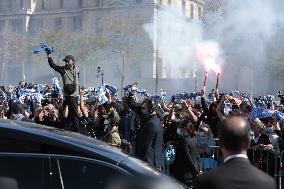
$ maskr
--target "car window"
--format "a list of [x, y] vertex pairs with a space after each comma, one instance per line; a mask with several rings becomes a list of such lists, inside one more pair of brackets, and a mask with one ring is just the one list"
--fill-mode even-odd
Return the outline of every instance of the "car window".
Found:
[[32, 141], [28, 141], [28, 138], [26, 141], [22, 140], [12, 139], [0, 138], [0, 152], [22, 153], [32, 153], [51, 154], [55, 154], [74, 155], [81, 155], [81, 154], [75, 151], [70, 150], [65, 148], [61, 148], [55, 145], [50, 145], [42, 143], [39, 142], [41, 141], [36, 142]]
[[62, 183], [64, 183], [64, 188], [72, 189], [76, 189], [80, 188], [85, 189], [89, 188], [96, 189], [101, 189], [105, 188], [112, 182], [118, 179], [127, 177], [127, 175], [126, 175], [112, 166], [99, 163], [96, 163], [84, 161], [80, 161], [69, 159], [60, 159], [59, 161], [60, 167], [60, 171], [62, 175]]
[[44, 189], [44, 178], [43, 180], [44, 172], [44, 161], [42, 158], [22, 157], [14, 157], [0, 156], [0, 180], [4, 179], [9, 181], [14, 186], [11, 188], [28, 189]]
[[[59, 155], [37, 154], [13, 153], [0, 153], [0, 183], [9, 181], [9, 189], [60, 189], [64, 188], [73, 189], [83, 189], [88, 188], [97, 189], [104, 189], [114, 182], [121, 179], [125, 180], [129, 178], [130, 174], [122, 169], [114, 165], [100, 161], [82, 157]], [[3, 189], [1, 184], [0, 188]]]

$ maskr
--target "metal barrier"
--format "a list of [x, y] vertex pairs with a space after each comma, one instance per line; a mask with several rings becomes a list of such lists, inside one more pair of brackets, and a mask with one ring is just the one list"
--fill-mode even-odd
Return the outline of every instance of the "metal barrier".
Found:
[[279, 153], [277, 153], [271, 149], [263, 148], [251, 148], [253, 149], [248, 149], [248, 156], [252, 164], [256, 167], [260, 169], [273, 177], [277, 174], [277, 170], [279, 159]]
[[215, 168], [216, 168], [222, 164], [222, 157], [221, 152], [219, 146], [210, 146], [205, 150], [206, 151], [200, 154], [200, 155], [202, 170], [203, 172], [211, 170]]
[[[263, 148], [252, 148], [248, 150], [248, 157], [251, 163], [256, 167], [270, 175], [275, 178], [277, 183], [278, 189], [281, 189], [283, 181], [284, 175], [283, 165], [284, 161], [284, 150], [280, 152], [276, 152], [271, 149]], [[202, 153], [200, 153], [200, 158], [203, 172], [209, 171], [218, 167], [223, 164], [223, 156], [219, 146], [209, 146], [208, 148], [204, 149]], [[165, 161], [166, 166], [164, 170], [165, 174], [169, 174], [169, 166], [173, 163], [175, 156], [175, 148], [173, 145], [169, 145], [165, 151]]]
[[[283, 150], [280, 154], [270, 149], [264, 148], [250, 148], [252, 149], [248, 149], [248, 157], [251, 163], [256, 167], [270, 175], [275, 178], [276, 181], [278, 185], [279, 189], [282, 187], [283, 172], [282, 168], [284, 155], [284, 151]], [[212, 170], [213, 169], [218, 167], [223, 164], [223, 156], [220, 150], [219, 146], [210, 146], [208, 151], [200, 154], [201, 159], [202, 169], [203, 172]]]
[[[250, 148], [252, 149], [248, 149], [248, 155], [249, 159], [253, 165], [257, 167], [263, 171], [273, 176], [278, 173], [279, 161], [280, 163], [279, 157], [279, 153], [274, 152], [270, 149], [260, 148]], [[207, 171], [216, 168], [221, 165], [223, 164], [223, 157], [221, 152], [219, 146], [210, 146], [206, 153], [204, 152], [200, 154], [202, 166], [202, 171]]]
[[277, 180], [278, 184], [278, 188], [281, 189], [282, 187], [283, 172], [283, 159], [284, 151], [281, 151], [280, 155], [279, 168], [278, 166], [279, 170], [278, 168], [278, 174], [276, 175], [278, 178]]

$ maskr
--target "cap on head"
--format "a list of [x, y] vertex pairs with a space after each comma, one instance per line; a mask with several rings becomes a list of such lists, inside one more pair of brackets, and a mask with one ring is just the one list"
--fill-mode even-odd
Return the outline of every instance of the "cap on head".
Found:
[[70, 55], [68, 55], [62, 60], [66, 62], [67, 61], [71, 60], [75, 61], [75, 60], [74, 56]]

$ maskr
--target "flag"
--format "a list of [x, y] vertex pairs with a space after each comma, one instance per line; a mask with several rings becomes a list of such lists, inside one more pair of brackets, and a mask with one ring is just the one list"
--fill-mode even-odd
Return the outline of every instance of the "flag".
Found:
[[106, 83], [105, 88], [109, 90], [110, 93], [113, 97], [117, 92], [118, 90], [115, 86], [107, 84]]
[[259, 119], [263, 118], [274, 117], [282, 122], [284, 121], [284, 113], [281, 112], [277, 110], [265, 109], [256, 108], [249, 114], [249, 118], [252, 120], [254, 120], [256, 118], [261, 118]]
[[284, 122], [284, 113], [277, 110], [276, 112], [275, 110], [275, 114], [276, 118], [282, 122]]

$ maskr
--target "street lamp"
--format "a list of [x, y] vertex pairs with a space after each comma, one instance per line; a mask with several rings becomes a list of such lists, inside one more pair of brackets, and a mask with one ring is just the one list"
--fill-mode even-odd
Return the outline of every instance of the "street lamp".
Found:
[[156, 34], [156, 51], [154, 47], [155, 55], [155, 73], [156, 77], [155, 84], [155, 92], [157, 95], [158, 87], [159, 79], [158, 64], [158, 57], [159, 53], [158, 42], [159, 29], [158, 24], [159, 17], [158, 13], [159, 7], [158, 0], [156, 0], [155, 3], [155, 10], [156, 16], [155, 14], [156, 18], [155, 17], [156, 21], [156, 32], [155, 30]]
[[101, 83], [103, 86], [104, 80], [104, 74], [102, 69], [100, 68], [102, 67], [97, 67], [97, 79], [100, 75], [101, 77]]

